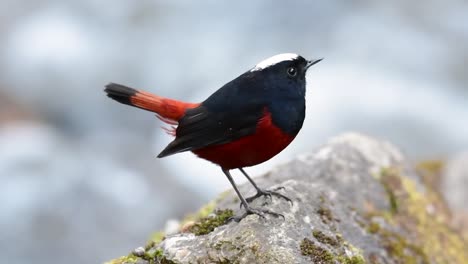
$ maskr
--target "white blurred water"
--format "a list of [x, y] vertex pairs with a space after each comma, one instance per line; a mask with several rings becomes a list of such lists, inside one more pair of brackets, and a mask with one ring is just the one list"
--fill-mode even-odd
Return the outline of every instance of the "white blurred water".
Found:
[[123, 254], [144, 243], [152, 231], [163, 228], [166, 220], [194, 210], [230, 186], [218, 168], [187, 153], [156, 160], [156, 155], [172, 139], [159, 128], [162, 124], [150, 113], [120, 105], [106, 98], [101, 89], [109, 82], [119, 82], [166, 96], [188, 101], [201, 101], [222, 85], [267, 57], [281, 52], [296, 52], [308, 58], [326, 57], [308, 73], [307, 116], [303, 129], [291, 146], [272, 160], [248, 170], [253, 175], [259, 174], [306, 151], [312, 150], [337, 133], [353, 130], [384, 138], [400, 145], [411, 159], [440, 157], [468, 149], [468, 96], [466, 66], [468, 59], [468, 5], [463, 1], [289, 1], [273, 3], [269, 1], [238, 1], [227, 4], [215, 1], [90, 1], [70, 2], [43, 0], [34, 2], [5, 0], [0, 5], [0, 97], [0, 105], [6, 98], [29, 117], [2, 122], [0, 114], [0, 254], [11, 263], [96, 263]]

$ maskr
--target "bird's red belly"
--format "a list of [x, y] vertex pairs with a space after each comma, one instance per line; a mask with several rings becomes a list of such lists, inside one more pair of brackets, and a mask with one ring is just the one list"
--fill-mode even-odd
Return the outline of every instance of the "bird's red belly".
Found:
[[192, 151], [199, 157], [210, 161], [221, 166], [224, 169], [232, 169], [251, 166], [259, 164], [268, 160], [276, 155], [289, 145], [295, 137], [286, 133], [282, 132], [280, 128], [276, 127], [272, 122], [270, 113], [267, 113], [259, 122], [255, 133], [251, 135], [243, 137], [235, 141], [224, 144], [211, 146]]

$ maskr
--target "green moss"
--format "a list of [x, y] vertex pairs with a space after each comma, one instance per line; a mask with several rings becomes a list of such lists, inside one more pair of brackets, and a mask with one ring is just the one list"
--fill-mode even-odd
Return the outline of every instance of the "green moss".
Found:
[[[450, 213], [439, 193], [423, 180], [423, 184], [417, 184], [414, 180], [401, 175], [401, 171], [396, 168], [387, 168], [382, 170], [378, 178], [388, 194], [390, 202], [390, 207], [388, 211], [381, 211], [369, 212], [365, 215], [368, 219], [366, 230], [376, 235], [378, 241], [386, 250], [388, 255], [391, 259], [405, 263], [461, 263], [468, 258], [468, 246], [458, 234], [449, 228]], [[434, 170], [440, 170], [440, 164], [427, 165]], [[373, 220], [376, 216], [385, 222], [377, 225]]]
[[153, 259], [157, 262], [155, 263], [162, 264], [176, 264], [175, 262], [167, 259], [164, 255], [162, 249], [156, 249], [154, 253], [154, 257]]
[[441, 160], [428, 160], [426, 161], [422, 161], [417, 164], [416, 165], [416, 169], [419, 174], [421, 177], [425, 185], [429, 186], [431, 188], [440, 192], [440, 188], [441, 182], [442, 172], [445, 166], [445, 162]]
[[337, 233], [336, 236], [336, 241], [340, 244], [342, 244], [344, 242], [343, 238], [341, 234]]
[[325, 203], [325, 198], [324, 194], [320, 194], [319, 196], [319, 200], [322, 204]]
[[341, 256], [337, 257], [337, 261], [340, 263], [345, 264], [365, 264], [366, 262], [364, 258], [360, 255], [355, 255], [350, 257], [346, 256]]
[[165, 239], [165, 233], [163, 231], [160, 231], [153, 233], [150, 238], [150, 241], [154, 243], [154, 244], [158, 244]]
[[214, 200], [205, 205], [201, 208], [195, 213], [186, 215], [181, 222], [181, 226], [184, 226], [186, 223], [200, 220], [200, 219], [208, 217], [210, 214], [214, 212], [216, 207], [218, 203], [228, 195], [232, 192], [230, 190], [222, 192], [215, 200]]
[[398, 212], [398, 204], [396, 196], [395, 191], [399, 189], [397, 185], [400, 183], [398, 176], [397, 176], [399, 172], [394, 171], [397, 169], [389, 168], [384, 168], [383, 170], [382, 168], [380, 180], [387, 194], [390, 206], [390, 213], [394, 214]]
[[366, 262], [362, 254], [361, 250], [355, 247], [351, 244], [344, 240], [341, 234], [336, 234], [335, 238], [325, 235], [325, 233], [319, 230], [314, 230], [312, 233], [315, 238], [321, 243], [330, 247], [330, 251], [324, 248], [317, 245], [312, 241], [306, 238], [302, 242], [300, 246], [301, 254], [304, 255], [310, 256], [314, 263], [333, 263], [356, 264], [362, 264]]
[[324, 244], [327, 244], [335, 247], [339, 245], [340, 243], [335, 239], [329, 236], [325, 235], [322, 231], [318, 230], [314, 230], [312, 233], [315, 238], [320, 242]]
[[304, 238], [300, 245], [301, 254], [305, 256], [307, 256], [315, 263], [331, 264], [334, 263], [334, 257], [332, 253], [325, 249], [316, 245], [315, 244], [314, 242], [306, 238]]
[[430, 263], [427, 255], [420, 246], [408, 241], [408, 240], [398, 233], [382, 229], [379, 234], [382, 238], [381, 243], [382, 245], [387, 251], [392, 258], [403, 261], [403, 263], [413, 264], [414, 263]]
[[444, 169], [445, 163], [443, 160], [426, 160], [420, 162], [416, 165], [416, 169], [424, 170], [431, 173], [436, 174], [441, 174], [443, 167]]
[[324, 223], [329, 223], [333, 220], [333, 216], [330, 209], [327, 208], [322, 205], [317, 210], [317, 212], [321, 218]]
[[211, 232], [217, 227], [225, 224], [229, 218], [233, 216], [233, 211], [229, 209], [225, 209], [227, 210], [219, 210], [215, 211], [215, 215], [202, 218], [188, 229], [187, 231], [195, 234], [196, 235], [203, 235], [207, 234]]
[[222, 260], [219, 260], [212, 263], [219, 264], [231, 264], [232, 262], [230, 260], [226, 259]]
[[165, 233], [161, 231], [160, 231], [153, 233], [150, 237], [150, 239], [145, 246], [145, 250], [148, 250], [152, 248], [158, 244], [165, 239]]
[[135, 254], [137, 253], [132, 253], [127, 256], [121, 257], [117, 259], [115, 259], [105, 263], [106, 264], [130, 264], [138, 262], [138, 260], [144, 260], [149, 264], [174, 264], [176, 263], [166, 258], [163, 253], [162, 249], [153, 247], [149, 247], [151, 248], [145, 248], [145, 251], [140, 254], [136, 255]]
[[[322, 221], [325, 224], [329, 224], [333, 222], [331, 221], [335, 221], [339, 222], [339, 220], [334, 217], [331, 211], [326, 205], [327, 201], [325, 196], [324, 194], [320, 194], [319, 197], [320, 205], [316, 212], [320, 217]], [[330, 201], [327, 202], [332, 205], [334, 204]]]
[[216, 202], [214, 201], [212, 201], [210, 202], [201, 208], [195, 213], [191, 214], [189, 214], [186, 216], [184, 218], [181, 222], [181, 226], [185, 225], [188, 222], [196, 221], [198, 220], [206, 217], [213, 212], [216, 206]]
[[[301, 254], [305, 256], [309, 256], [313, 263], [320, 263], [329, 264], [338, 262], [344, 264], [362, 264], [366, 263], [364, 257], [360, 254], [360, 250], [357, 249], [345, 242], [342, 246], [346, 247], [346, 248], [355, 255], [349, 256], [342, 254], [335, 254], [322, 247], [318, 246], [312, 241], [306, 238], [304, 238], [300, 245]], [[340, 246], [339, 242], [328, 236], [324, 236], [322, 232], [313, 234], [319, 241], [325, 239], [324, 241], [330, 242], [329, 238], [333, 240], [332, 244], [326, 243], [336, 247], [336, 246]]]
[[[232, 210], [227, 210], [215, 211], [214, 217], [210, 217], [219, 201], [227, 196], [232, 191], [225, 191], [218, 196], [218, 198], [205, 205], [198, 212], [186, 216], [181, 222], [181, 227], [187, 224], [189, 226], [187, 230], [196, 234], [199, 235], [207, 234], [212, 231], [217, 227], [225, 223], [233, 214]], [[166, 238], [164, 232], [156, 232], [151, 235], [150, 239], [144, 248], [145, 251], [141, 254], [137, 254], [141, 257], [136, 256], [133, 254], [115, 259], [105, 263], [108, 264], [128, 264], [137, 262], [139, 260], [145, 260], [151, 264], [159, 263], [166, 264], [170, 264], [175, 263], [163, 256], [163, 251], [156, 246]]]
[[367, 230], [368, 232], [373, 234], [378, 233], [380, 229], [380, 225], [379, 224], [375, 222], [372, 222], [368, 225]]
[[129, 256], [123, 256], [119, 258], [115, 259], [105, 263], [106, 264], [128, 264], [135, 263], [140, 259], [132, 254], [127, 255]]

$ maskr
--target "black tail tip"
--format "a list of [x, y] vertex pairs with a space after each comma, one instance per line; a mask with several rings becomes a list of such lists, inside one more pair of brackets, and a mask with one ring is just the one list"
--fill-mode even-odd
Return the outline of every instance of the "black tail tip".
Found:
[[120, 84], [114, 83], [110, 83], [106, 85], [104, 91], [109, 95], [124, 95], [131, 96], [135, 95], [138, 91], [134, 89]]
[[171, 155], [166, 153], [165, 153], [164, 149], [162, 152], [157, 155], [157, 158], [163, 158], [169, 155]]
[[127, 104], [131, 105], [130, 98], [133, 96], [138, 93], [138, 91], [132, 88], [119, 84], [114, 83], [110, 83], [105, 86], [104, 92], [106, 92], [108, 97], [109, 97], [121, 103]]

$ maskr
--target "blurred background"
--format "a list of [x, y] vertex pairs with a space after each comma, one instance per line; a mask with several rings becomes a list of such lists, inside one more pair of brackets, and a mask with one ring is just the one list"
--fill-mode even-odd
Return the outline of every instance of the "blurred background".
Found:
[[143, 245], [152, 232], [163, 228], [168, 219], [178, 218], [196, 209], [230, 186], [218, 167], [187, 153], [157, 160], [156, 155], [172, 139], [160, 129], [163, 124], [150, 113], [116, 103], [105, 96], [102, 88], [109, 82], [117, 82], [169, 97], [195, 102], [201, 101], [228, 81], [236, 77], [267, 57], [284, 52], [298, 53], [307, 58], [326, 58], [308, 72], [307, 115], [303, 129], [291, 146], [272, 160], [247, 171], [256, 176], [304, 152], [316, 149], [329, 138], [345, 131], [357, 131], [386, 139], [400, 146], [412, 160], [447, 157], [468, 148], [468, 2], [461, 0], [374, 1], [369, 0], [275, 1], [211, 1], [165, 0], [115, 1], [1, 0], [0, 6], [0, 256], [10, 264], [43, 263], [98, 263], [127, 253], [138, 245]]

